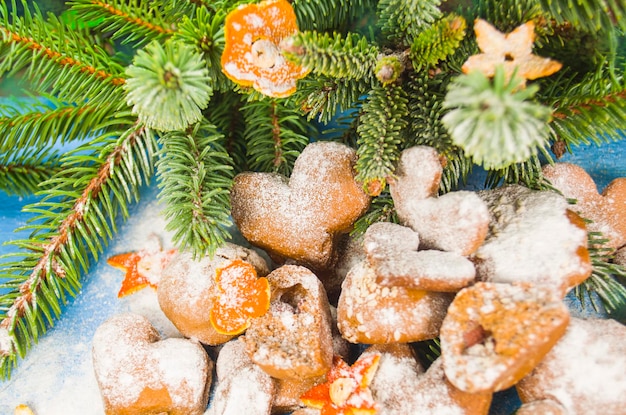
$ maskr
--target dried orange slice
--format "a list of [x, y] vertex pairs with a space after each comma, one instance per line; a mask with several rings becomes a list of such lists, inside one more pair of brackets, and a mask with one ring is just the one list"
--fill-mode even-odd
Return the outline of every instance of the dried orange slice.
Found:
[[375, 414], [378, 406], [374, 400], [369, 386], [377, 370], [381, 355], [377, 353], [361, 356], [351, 367], [338, 356], [334, 357], [333, 366], [327, 374], [327, 381], [310, 389], [301, 396], [300, 400], [307, 406], [321, 410], [321, 415], [366, 415]]
[[257, 278], [256, 270], [253, 265], [242, 260], [236, 259], [217, 269], [215, 280], [218, 290], [218, 294], [210, 312], [210, 322], [218, 333], [228, 335], [235, 335], [243, 332], [249, 327], [251, 319], [262, 316], [268, 311], [270, 303], [270, 287], [268, 281], [265, 277]]

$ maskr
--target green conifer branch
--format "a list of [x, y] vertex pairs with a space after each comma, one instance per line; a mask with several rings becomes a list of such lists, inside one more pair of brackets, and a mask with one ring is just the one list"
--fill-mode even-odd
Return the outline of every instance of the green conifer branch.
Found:
[[173, 39], [181, 41], [194, 47], [197, 52], [202, 53], [210, 77], [216, 90], [226, 91], [231, 89], [232, 82], [230, 82], [221, 70], [221, 57], [224, 47], [224, 35], [223, 26], [226, 15], [223, 11], [211, 12], [206, 8], [200, 6], [192, 17], [184, 16], [178, 25], [178, 30], [173, 34]]
[[588, 32], [594, 32], [601, 31], [610, 33], [617, 24], [622, 30], [626, 30], [626, 3], [622, 0], [579, 0], [575, 1], [567, 0], [540, 0], [540, 4], [550, 17], [560, 24], [567, 23], [579, 27]]
[[378, 4], [378, 13], [379, 19], [378, 24], [384, 35], [385, 33], [392, 42], [398, 42], [404, 40], [406, 46], [410, 45], [419, 34], [424, 30], [442, 17], [442, 13], [440, 9], [441, 0], [381, 0]]
[[180, 16], [173, 13], [167, 6], [168, 2], [127, 0], [110, 0], [106, 1], [96, 0], [74, 0], [69, 3], [71, 7], [71, 11], [76, 13], [76, 18], [85, 22], [91, 22], [96, 30], [103, 32], [108, 32], [112, 34], [113, 39], [118, 39], [125, 43], [132, 43], [138, 47], [157, 39], [165, 39], [175, 31], [174, 25]]
[[7, 349], [0, 350], [0, 377], [9, 379], [12, 369], [54, 321], [60, 316], [63, 304], [79, 292], [81, 276], [98, 257], [114, 234], [119, 215], [128, 217], [127, 205], [138, 198], [139, 188], [148, 181], [153, 172], [152, 164], [156, 148], [153, 136], [141, 126], [131, 126], [121, 134], [105, 134], [63, 158], [61, 171], [46, 183], [48, 188], [40, 194], [41, 200], [24, 208], [24, 212], [34, 215], [21, 230], [31, 232], [29, 239], [8, 242], [18, 250], [0, 257], [0, 287], [9, 291], [0, 295], [0, 330], [9, 336], [11, 343]]
[[464, 38], [467, 26], [465, 19], [460, 16], [451, 14], [444, 17], [433, 24], [417, 35], [412, 44], [409, 55], [414, 67], [418, 70], [436, 65], [440, 61], [444, 60], [455, 52]]
[[551, 140], [564, 142], [569, 150], [573, 146], [592, 143], [599, 144], [605, 142], [622, 139], [620, 132], [624, 127], [624, 121], [626, 117], [626, 87], [623, 80], [613, 80], [605, 71], [601, 70], [584, 78], [579, 82], [569, 82], [564, 80], [565, 87], [559, 90], [549, 89], [545, 91], [544, 99], [554, 107], [552, 120], [549, 125], [550, 129]]
[[212, 256], [216, 248], [224, 243], [230, 236], [229, 227], [233, 225], [229, 217], [230, 211], [229, 194], [233, 176], [232, 160], [223, 147], [223, 136], [209, 121], [203, 121], [184, 131], [172, 131], [164, 134], [158, 139], [161, 146], [157, 168], [160, 190], [159, 198], [165, 202], [164, 216], [168, 221], [166, 229], [174, 232], [173, 240], [181, 250], [189, 250], [196, 259], [207, 255]]
[[13, 150], [17, 148], [36, 147], [42, 148], [59, 143], [65, 143], [73, 141], [83, 140], [91, 133], [94, 126], [101, 125], [116, 110], [103, 104], [98, 107], [89, 104], [73, 105], [65, 104], [49, 96], [43, 101], [38, 100], [31, 103], [20, 103], [19, 111], [12, 105], [0, 105], [0, 130], [5, 132], [0, 143], [0, 152]]
[[92, 105], [103, 103], [121, 102], [123, 93], [119, 87], [125, 83], [121, 68], [106, 52], [92, 42], [86, 34], [78, 30], [68, 31], [60, 20], [53, 15], [49, 15], [46, 21], [36, 10], [33, 14], [25, 7], [24, 16], [19, 16], [14, 12], [10, 13], [3, 2], [0, 6], [0, 74], [14, 74], [26, 68], [26, 77], [34, 83], [42, 93], [63, 96], [66, 102], [82, 102], [88, 99]]
[[532, 100], [538, 88], [535, 84], [521, 89], [519, 81], [516, 77], [506, 80], [502, 67], [498, 67], [493, 82], [479, 71], [472, 71], [468, 74], [461, 75], [451, 82], [443, 106], [450, 111], [441, 119], [448, 129], [453, 142], [478, 164], [482, 164], [487, 169], [502, 169], [514, 163], [520, 163], [537, 153], [541, 147], [545, 147], [548, 139], [548, 130], [547, 126], [551, 113], [550, 109]]
[[346, 30], [350, 23], [357, 18], [363, 18], [367, 13], [369, 9], [373, 8], [373, 0], [294, 0], [292, 3], [296, 14], [299, 28], [302, 31], [309, 31], [314, 30], [320, 32], [335, 30], [336, 31], [342, 31]]
[[10, 195], [26, 196], [34, 193], [41, 189], [40, 184], [44, 182], [60, 171], [60, 166], [55, 158], [56, 154], [51, 152], [47, 147], [18, 151], [14, 150], [7, 152], [0, 152], [0, 190]]
[[307, 116], [308, 121], [317, 118], [318, 122], [326, 123], [330, 122], [337, 114], [348, 110], [355, 107], [363, 95], [367, 93], [372, 87], [372, 83], [366, 81], [355, 79], [338, 79], [321, 75], [314, 78], [308, 77], [298, 81], [298, 89], [294, 95], [292, 101], [300, 104], [302, 110]]
[[266, 99], [249, 102], [242, 109], [245, 119], [246, 127], [244, 135], [247, 145], [247, 157], [249, 161], [249, 168], [254, 171], [275, 172], [289, 176], [296, 158], [309, 142], [309, 136], [311, 132], [303, 118], [296, 109], [285, 105], [279, 101]]
[[596, 311], [601, 310], [600, 303], [606, 312], [610, 314], [626, 310], [626, 268], [620, 265], [611, 262], [612, 256], [612, 250], [603, 245], [608, 241], [600, 233], [594, 232], [589, 232], [589, 250], [593, 268], [591, 276], [582, 283], [576, 287], [574, 292], [580, 303], [584, 307], [588, 300]]
[[546, 14], [537, 0], [478, 0], [476, 6], [476, 17], [480, 17], [490, 22], [502, 32], [507, 33], [513, 30], [521, 24], [530, 21], [540, 22], [546, 19]]
[[329, 34], [313, 32], [300, 32], [293, 36], [282, 44], [287, 58], [300, 65], [311, 69], [314, 73], [340, 79], [355, 79], [370, 80], [374, 79], [374, 70], [379, 52], [378, 47], [369, 43], [365, 37], [354, 33], [349, 33], [345, 35], [338, 33]]
[[408, 107], [408, 100], [405, 92], [399, 85], [391, 85], [387, 87], [378, 86], [371, 90], [369, 95], [361, 110], [360, 121], [357, 131], [359, 136], [357, 152], [358, 158], [356, 166], [357, 175], [356, 179], [362, 182], [367, 192], [373, 195], [378, 195], [385, 187], [387, 179], [393, 175], [405, 138], [404, 136], [407, 125]]

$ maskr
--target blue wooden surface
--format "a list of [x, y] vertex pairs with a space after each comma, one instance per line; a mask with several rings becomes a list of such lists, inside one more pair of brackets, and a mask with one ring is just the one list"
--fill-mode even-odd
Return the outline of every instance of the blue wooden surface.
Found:
[[[96, 328], [109, 316], [122, 311], [144, 309], [155, 306], [149, 300], [139, 305], [131, 300], [121, 300], [116, 297], [121, 275], [105, 263], [104, 258], [113, 254], [137, 248], [137, 235], [147, 235], [152, 226], [156, 232], [161, 225], [155, 222], [154, 215], [160, 210], [156, 198], [156, 185], [144, 190], [142, 202], [132, 207], [131, 220], [123, 225], [118, 236], [84, 280], [83, 290], [66, 308], [62, 317], [25, 359], [21, 361], [11, 380], [0, 384], [0, 414], [12, 414], [16, 404], [27, 403], [34, 409], [37, 415], [98, 415], [103, 413], [91, 364], [91, 339]], [[577, 148], [575, 155], [567, 155], [561, 160], [577, 163], [586, 168], [595, 180], [600, 190], [616, 177], [626, 177], [626, 140], [597, 147], [593, 145]], [[6, 196], [0, 192], [0, 240], [4, 242], [26, 235], [16, 235], [12, 230], [24, 224], [29, 217], [20, 211], [22, 207], [34, 200]], [[496, 415], [509, 415], [518, 403], [514, 391], [507, 391], [496, 394], [491, 414]], [[0, 252], [7, 252], [8, 246], [0, 246]], [[167, 330], [165, 323], [161, 328]]]

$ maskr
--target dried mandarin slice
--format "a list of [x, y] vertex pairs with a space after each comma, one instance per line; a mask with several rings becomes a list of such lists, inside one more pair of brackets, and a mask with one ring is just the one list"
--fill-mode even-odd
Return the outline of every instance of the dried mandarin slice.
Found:
[[249, 328], [251, 318], [259, 317], [266, 313], [269, 308], [270, 300], [270, 287], [266, 277], [258, 278], [254, 266], [240, 259], [236, 259], [216, 270], [215, 282], [218, 288], [218, 294], [209, 315], [211, 323], [218, 333], [229, 335], [239, 334]]

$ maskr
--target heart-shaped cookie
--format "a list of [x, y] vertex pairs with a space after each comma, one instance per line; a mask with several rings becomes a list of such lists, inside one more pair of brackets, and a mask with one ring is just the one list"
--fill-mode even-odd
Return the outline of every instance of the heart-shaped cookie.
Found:
[[163, 413], [180, 415], [203, 414], [206, 408], [211, 382], [212, 362], [203, 348], [197, 341], [180, 338], [172, 338], [161, 340], [158, 332], [145, 317], [130, 312], [114, 316], [102, 324], [95, 332], [92, 351], [94, 370], [104, 404], [106, 414], [118, 414]]
[[441, 351], [446, 378], [457, 388], [468, 393], [494, 392], [503, 390], [515, 384], [535, 367], [565, 332], [570, 319], [569, 311], [559, 295], [543, 288], [526, 285], [503, 284], [479, 282], [460, 291], [448, 309], [440, 331]]
[[383, 286], [398, 286], [429, 291], [448, 292], [455, 292], [473, 282], [475, 277], [475, 271], [473, 263], [465, 257], [457, 253], [437, 250], [418, 250], [420, 242], [418, 234], [409, 228], [401, 225], [387, 222], [380, 222], [370, 225], [365, 234], [363, 243], [368, 262], [376, 274], [376, 282]]
[[544, 166], [543, 174], [566, 198], [575, 199], [577, 203], [571, 208], [578, 212], [583, 218], [591, 220], [587, 225], [589, 231], [602, 232], [603, 236], [609, 240], [607, 246], [616, 249], [626, 245], [626, 178], [616, 178], [600, 194], [593, 179], [582, 167], [569, 163], [557, 163]]
[[473, 253], [483, 241], [487, 233], [489, 220], [489, 215], [486, 205], [474, 192], [464, 191], [451, 192], [439, 197], [435, 196], [441, 177], [441, 166], [436, 151], [430, 147], [418, 146], [403, 150], [395, 177], [389, 181], [390, 190], [398, 216], [401, 222], [419, 233], [421, 249], [436, 249], [466, 255]]
[[337, 259], [335, 248], [337, 236], [349, 231], [354, 223], [368, 208], [370, 199], [355, 180], [354, 167], [357, 153], [348, 146], [333, 142], [317, 142], [308, 145], [296, 160], [290, 179], [278, 174], [246, 172], [235, 177], [231, 193], [231, 214], [242, 235], [251, 243], [264, 249], [279, 263], [288, 258], [317, 270], [327, 270]]

